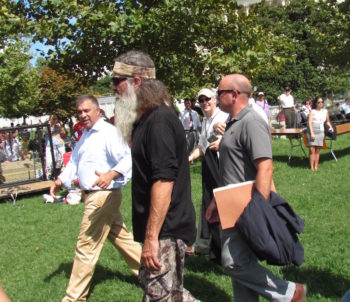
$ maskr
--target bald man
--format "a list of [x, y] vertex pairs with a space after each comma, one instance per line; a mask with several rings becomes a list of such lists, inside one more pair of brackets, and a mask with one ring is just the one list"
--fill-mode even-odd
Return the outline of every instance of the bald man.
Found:
[[[271, 139], [269, 127], [259, 114], [248, 104], [248, 99], [252, 89], [250, 82], [245, 76], [238, 74], [231, 74], [223, 78], [219, 85], [217, 93], [220, 103], [220, 109], [229, 114], [229, 120], [219, 148], [220, 156], [219, 160], [220, 174], [223, 178], [224, 185], [252, 180], [256, 180], [255, 187], [262, 195], [268, 201], [271, 189], [275, 190], [272, 178], [273, 174]], [[256, 255], [247, 244], [237, 228], [231, 228], [222, 231], [222, 263], [227, 273], [231, 276], [234, 292], [234, 301], [239, 302], [259, 302], [259, 295], [270, 301], [304, 301], [306, 297], [306, 289], [304, 285], [282, 280], [276, 276], [270, 271], [258, 263]], [[207, 218], [211, 223], [218, 220], [215, 202], [212, 202], [207, 211]]]

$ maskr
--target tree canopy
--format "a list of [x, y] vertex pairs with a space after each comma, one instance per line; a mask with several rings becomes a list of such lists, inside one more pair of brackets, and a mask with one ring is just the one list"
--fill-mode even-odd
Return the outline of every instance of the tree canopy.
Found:
[[275, 99], [285, 85], [292, 86], [294, 95], [299, 99], [316, 94], [349, 90], [350, 66], [350, 0], [347, 0], [340, 4], [335, 0], [322, 1], [304, 0], [292, 0], [288, 6], [268, 5], [265, 1], [251, 6], [247, 16], [234, 0], [171, 0], [157, 1], [153, 0], [139, 1], [132, 0], [114, 1], [101, 1], [37, 0], [17, 1], [12, 0], [9, 8], [12, 15], [21, 20], [21, 26], [16, 25], [25, 33], [32, 35], [33, 39], [54, 47], [47, 56], [50, 61], [50, 67], [60, 73], [78, 74], [85, 85], [95, 84], [96, 80], [112, 69], [113, 59], [119, 54], [132, 49], [140, 49], [150, 54], [156, 65], [158, 78], [165, 82], [174, 97], [192, 96], [203, 86], [216, 86], [220, 77], [224, 74], [238, 72], [246, 74], [258, 90], [264, 90], [269, 99]]
[[8, 40], [2, 52], [0, 52], [0, 114], [9, 117], [21, 117], [25, 114], [31, 114], [35, 112], [39, 100], [38, 79], [38, 75], [35, 69], [29, 63], [31, 56], [27, 54], [28, 49], [28, 45], [22, 42], [17, 42]]
[[86, 93], [86, 88], [81, 83], [80, 78], [75, 75], [69, 74], [59, 73], [49, 67], [45, 67], [41, 70], [39, 83], [40, 95], [40, 103], [37, 109], [37, 113], [42, 114], [50, 113], [51, 114], [55, 114], [62, 120], [67, 120], [76, 113], [75, 99], [81, 94]]

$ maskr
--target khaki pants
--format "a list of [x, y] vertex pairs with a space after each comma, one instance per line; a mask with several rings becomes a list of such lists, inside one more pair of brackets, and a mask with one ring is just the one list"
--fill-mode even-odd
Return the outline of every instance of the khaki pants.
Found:
[[102, 248], [107, 237], [118, 250], [121, 254], [134, 274], [137, 276], [140, 263], [142, 249], [140, 244], [136, 243], [133, 239], [133, 235], [127, 229], [123, 222], [122, 216], [120, 212], [120, 206], [122, 198], [121, 191], [119, 190], [109, 190], [92, 192], [86, 195], [84, 213], [77, 242], [74, 261], [70, 280], [66, 291], [66, 295], [62, 301], [85, 301], [89, 290], [91, 280]]

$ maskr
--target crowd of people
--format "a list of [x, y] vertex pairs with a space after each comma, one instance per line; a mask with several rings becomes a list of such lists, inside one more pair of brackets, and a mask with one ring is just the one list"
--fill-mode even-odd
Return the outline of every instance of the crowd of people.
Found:
[[[44, 154], [46, 175], [51, 175], [55, 169], [61, 170], [50, 190], [50, 195], [55, 199], [57, 193], [64, 185], [68, 190], [77, 179], [83, 193], [84, 211], [76, 246], [72, 271], [63, 301], [86, 301], [95, 268], [106, 239], [109, 239], [126, 261], [132, 273], [137, 277], [144, 294], [143, 301], [198, 301], [183, 285], [185, 256], [195, 254], [209, 254], [211, 260], [222, 266], [232, 281], [235, 302], [259, 301], [259, 295], [270, 301], [285, 301], [300, 302], [306, 299], [306, 285], [281, 279], [260, 263], [257, 255], [237, 227], [222, 230], [213, 192], [216, 187], [255, 180], [254, 191], [263, 200], [268, 202], [276, 190], [273, 180], [273, 167], [270, 128], [270, 108], [263, 91], [258, 92], [256, 102], [252, 97], [252, 87], [248, 78], [241, 74], [229, 74], [222, 78], [217, 89], [207, 87], [200, 90], [195, 98], [185, 100], [185, 110], [176, 114], [173, 100], [162, 82], [156, 79], [155, 65], [148, 55], [140, 51], [130, 51], [115, 58], [111, 85], [116, 97], [113, 122], [105, 116], [94, 95], [81, 95], [76, 101], [77, 123], [71, 128], [72, 140], [68, 138], [66, 129], [56, 116], [50, 116], [49, 123], [52, 145], [48, 144], [49, 134], [42, 136], [38, 131], [28, 144], [27, 149]], [[306, 98], [300, 111], [306, 114], [310, 152], [310, 164], [313, 171], [318, 169], [319, 149], [324, 137], [324, 122], [328, 125], [329, 131], [334, 131], [329, 113], [324, 106], [323, 98], [317, 97], [312, 102]], [[198, 224], [196, 229], [195, 211], [191, 198], [190, 164], [202, 157], [202, 199]], [[132, 184], [132, 233], [125, 226], [120, 209], [122, 198], [122, 189], [130, 180]], [[287, 128], [295, 127], [295, 102], [289, 86], [279, 98]], [[1, 144], [5, 160], [16, 160], [26, 158], [16, 132]], [[350, 98], [342, 106], [346, 118], [350, 118]], [[62, 171], [65, 153], [70, 155]], [[51, 157], [54, 149], [55, 167]], [[12, 157], [6, 156], [9, 148]]]
[[[54, 197], [62, 186], [69, 188], [73, 179], [78, 178], [80, 187], [84, 194], [84, 212], [77, 242], [72, 272], [63, 301], [86, 301], [94, 270], [106, 238], [110, 239], [124, 258], [133, 273], [138, 276], [139, 283], [144, 293], [143, 301], [199, 301], [183, 285], [185, 256], [191, 242], [194, 252], [210, 253], [210, 259], [223, 266], [232, 280], [235, 301], [257, 301], [261, 295], [271, 301], [304, 301], [306, 297], [306, 286], [295, 282], [282, 280], [258, 262], [258, 258], [237, 229], [221, 230], [212, 189], [227, 184], [255, 180], [255, 188], [265, 200], [269, 200], [270, 191], [276, 191], [272, 179], [273, 171], [270, 130], [268, 120], [261, 116], [261, 109], [265, 116], [268, 111], [262, 93], [258, 110], [249, 104], [252, 88], [249, 80], [241, 74], [230, 74], [221, 79], [218, 89], [204, 88], [197, 93], [201, 118], [190, 99], [186, 101], [186, 109], [177, 116], [173, 100], [162, 82], [156, 79], [155, 65], [148, 55], [139, 51], [130, 51], [115, 58], [113, 71], [112, 88], [116, 96], [114, 126], [102, 116], [96, 97], [84, 95], [77, 99], [76, 108], [82, 132], [66, 167], [56, 179], [49, 192]], [[195, 211], [191, 198], [190, 163], [202, 156], [203, 196], [199, 226], [196, 233]], [[132, 183], [132, 234], [125, 226], [120, 212], [121, 190], [130, 179]]]
[[[68, 152], [72, 147], [72, 143], [70, 137], [68, 137], [68, 131], [62, 122], [59, 122], [56, 115], [52, 115], [47, 122], [47, 127], [39, 127], [33, 130], [29, 127], [18, 125], [12, 127], [12, 130], [1, 133], [0, 154], [0, 163], [14, 162], [28, 160], [34, 161], [42, 165], [42, 169], [38, 169], [35, 171], [35, 177], [39, 179], [43, 177], [44, 172], [49, 180], [55, 171], [59, 171], [63, 166], [63, 160], [64, 154]], [[5, 176], [2, 174], [3, 182], [5, 182]], [[51, 132], [49, 136], [48, 126], [50, 128]], [[52, 157], [52, 151], [54, 154]]]

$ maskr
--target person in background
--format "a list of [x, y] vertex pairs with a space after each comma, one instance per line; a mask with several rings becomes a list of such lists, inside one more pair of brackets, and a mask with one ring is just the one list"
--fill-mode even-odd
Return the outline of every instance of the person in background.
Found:
[[164, 84], [155, 78], [155, 67], [151, 58], [146, 54], [140, 51], [130, 51], [116, 58], [113, 70], [112, 86], [116, 96], [115, 113], [117, 124], [122, 131], [125, 140], [129, 142], [132, 128], [132, 200], [133, 228], [135, 240], [143, 243], [139, 281], [144, 293], [143, 301], [197, 301], [183, 286], [183, 275], [186, 245], [194, 239], [195, 233], [195, 213], [191, 198], [191, 190], [190, 175], [185, 135], [183, 128], [173, 108], [173, 102]]
[[105, 121], [114, 125], [114, 120], [113, 118], [113, 122], [108, 118], [104, 110], [102, 109], [100, 109], [100, 113], [101, 119], [102, 117]]
[[334, 93], [330, 92], [327, 95], [327, 97], [325, 101], [324, 102], [324, 108], [328, 110], [326, 111], [331, 111], [334, 107], [333, 94]]
[[305, 114], [308, 118], [308, 116], [312, 109], [311, 102], [310, 98], [306, 97], [302, 103], [301, 111], [306, 113]]
[[327, 123], [331, 132], [333, 132], [333, 128], [330, 122], [329, 112], [324, 107], [324, 103], [322, 98], [318, 96], [314, 101], [312, 105], [312, 110], [309, 115], [308, 122], [308, 127], [307, 136], [310, 156], [309, 156], [311, 171], [317, 171], [319, 163], [320, 155], [320, 150], [324, 144], [325, 131], [324, 126], [325, 121]]
[[80, 301], [85, 301], [88, 293], [95, 267], [107, 237], [120, 252], [132, 271], [134, 275], [138, 275], [141, 253], [141, 246], [133, 240], [132, 234], [127, 230], [120, 212], [120, 206], [122, 199], [121, 188], [125, 186], [131, 177], [131, 162], [130, 149], [123, 139], [118, 129], [101, 118], [99, 105], [96, 98], [91, 95], [83, 95], [78, 98], [76, 102], [78, 117], [85, 129], [73, 152], [68, 164], [50, 189], [50, 195], [56, 199], [56, 193], [63, 185], [70, 190], [73, 181], [78, 178], [80, 187], [85, 194], [84, 203], [84, 212], [77, 242], [72, 272], [63, 302]]
[[259, 92], [258, 95], [258, 99], [256, 100], [256, 104], [261, 107], [264, 111], [269, 121], [270, 119], [270, 107], [267, 100], [265, 100], [264, 96], [264, 92]]
[[335, 121], [342, 118], [340, 110], [341, 109], [337, 106], [338, 104], [334, 102], [334, 96], [332, 92], [329, 92], [327, 96], [327, 98], [324, 102], [324, 108], [327, 109], [329, 116], [331, 121]]
[[0, 142], [0, 184], [4, 183], [6, 181], [6, 177], [3, 174], [2, 164], [8, 162], [7, 158], [4, 152], [3, 151], [2, 142]]
[[218, 158], [218, 150], [221, 139], [221, 135], [216, 135], [213, 128], [213, 124], [220, 122], [227, 122], [228, 114], [222, 111], [217, 107], [216, 90], [205, 88], [199, 91], [197, 96], [201, 109], [205, 115], [203, 120], [201, 133], [198, 145], [190, 155], [188, 159], [190, 163], [199, 158], [204, 157], [202, 164], [202, 200], [195, 244], [187, 248], [186, 253], [189, 255], [196, 253], [201, 254], [210, 254], [210, 259], [217, 263], [221, 263], [221, 250], [220, 227], [219, 223], [208, 224], [205, 217], [205, 213], [213, 196], [213, 189], [218, 187], [218, 180], [215, 176], [219, 173]]
[[21, 143], [18, 138], [18, 130], [13, 130], [9, 132], [8, 137], [3, 143], [3, 151], [6, 157], [9, 161], [15, 161], [23, 160], [27, 159], [22, 149]]
[[45, 140], [42, 136], [42, 134], [41, 130], [38, 129], [35, 133], [34, 138], [30, 140], [28, 146], [28, 150], [31, 156], [31, 158], [35, 158], [42, 157], [45, 146]]
[[[61, 136], [61, 131], [62, 127], [59, 122], [52, 128], [51, 132], [52, 144], [52, 150], [49, 138], [47, 137], [46, 141], [45, 154], [45, 169], [46, 175], [49, 179], [52, 176], [56, 176], [61, 169], [63, 165], [63, 155], [65, 152], [65, 143]], [[53, 150], [54, 161], [53, 162], [52, 151]]]
[[185, 109], [180, 113], [180, 117], [179, 117], [184, 129], [186, 134], [187, 147], [188, 155], [192, 152], [196, 145], [199, 131], [201, 127], [201, 123], [199, 118], [198, 113], [191, 108], [191, 100], [187, 97], [184, 102], [185, 102]]
[[342, 104], [341, 108], [344, 113], [344, 114], [346, 118], [346, 119], [350, 120], [350, 98], [346, 98], [344, 103]]
[[201, 106], [197, 106], [196, 102], [197, 102], [196, 98], [191, 98], [191, 109], [197, 112], [201, 122], [204, 116], [204, 114], [201, 108], [199, 107]]
[[264, 110], [259, 106], [256, 103], [254, 98], [253, 97], [253, 93], [251, 93], [248, 99], [248, 104], [263, 118], [268, 125], [269, 123], [269, 121]]
[[307, 124], [309, 113], [311, 112], [312, 108], [310, 98], [306, 97], [302, 103], [301, 110], [300, 108], [301, 123], [303, 126]]
[[84, 124], [79, 121], [78, 121], [74, 124], [73, 129], [73, 134], [72, 136], [75, 142], [77, 143], [79, 141], [84, 130]]
[[286, 128], [294, 128], [295, 126], [295, 103], [294, 98], [291, 94], [291, 90], [289, 86], [285, 86], [285, 92], [278, 97], [278, 99], [282, 108], [284, 116], [285, 116]]

